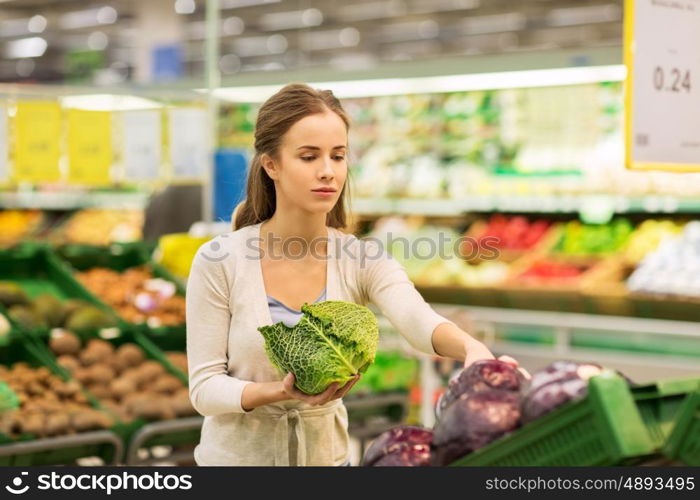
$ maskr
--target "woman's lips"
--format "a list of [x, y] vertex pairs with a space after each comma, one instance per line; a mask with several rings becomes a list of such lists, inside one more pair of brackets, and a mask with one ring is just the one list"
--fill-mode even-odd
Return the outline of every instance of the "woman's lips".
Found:
[[326, 198], [333, 197], [331, 196], [335, 195], [336, 191], [318, 190], [312, 190], [312, 194], [313, 193], [321, 197]]

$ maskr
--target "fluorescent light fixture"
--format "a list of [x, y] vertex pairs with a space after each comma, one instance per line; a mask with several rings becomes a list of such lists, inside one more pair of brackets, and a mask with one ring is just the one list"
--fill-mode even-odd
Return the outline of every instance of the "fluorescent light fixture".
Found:
[[[625, 80], [627, 71], [625, 65], [611, 65], [607, 66], [594, 66], [488, 73], [411, 78], [359, 80], [353, 81], [332, 81], [309, 83], [312, 87], [331, 89], [337, 97], [346, 98], [423, 93], [470, 91], [479, 90], [543, 87], [619, 81]], [[237, 102], [263, 102], [284, 85], [274, 85], [220, 88], [213, 91], [214, 96], [223, 100]], [[199, 92], [206, 92], [206, 89], [198, 89]]]
[[118, 17], [117, 11], [112, 6], [105, 6], [98, 8], [94, 8], [71, 12], [63, 15], [59, 18], [59, 24], [62, 29], [78, 29], [82, 28], [115, 23]]
[[160, 103], [152, 100], [140, 97], [127, 95], [99, 94], [86, 94], [61, 97], [60, 100], [63, 107], [77, 109], [103, 111], [120, 111], [150, 109], [155, 109], [163, 107]]
[[550, 26], [570, 26], [584, 24], [602, 23], [619, 21], [622, 16], [622, 9], [617, 5], [610, 4], [606, 5], [589, 6], [553, 9], [547, 15], [547, 21]]
[[318, 26], [322, 24], [324, 17], [320, 10], [313, 8], [303, 10], [282, 12], [263, 14], [260, 18], [260, 26], [263, 31], [274, 31], [303, 28], [308, 27]]
[[41, 57], [46, 51], [48, 45], [46, 40], [40, 37], [31, 37], [6, 42], [5, 50], [6, 57], [11, 59], [22, 58]]
[[282, 0], [221, 0], [220, 5], [220, 9], [234, 9], [239, 8], [273, 4], [280, 3]]

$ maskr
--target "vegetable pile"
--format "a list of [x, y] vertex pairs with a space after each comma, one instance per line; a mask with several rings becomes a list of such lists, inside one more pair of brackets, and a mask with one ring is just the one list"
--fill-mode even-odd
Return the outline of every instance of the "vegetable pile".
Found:
[[331, 383], [338, 382], [341, 387], [359, 373], [363, 373], [375, 360], [378, 342], [378, 323], [372, 311], [366, 307], [345, 301], [325, 301], [310, 305], [304, 304], [300, 321], [293, 327], [288, 327], [282, 322], [258, 328], [265, 340], [265, 350], [272, 364], [283, 374], [290, 372], [295, 375], [297, 388], [307, 394], [317, 394], [324, 391]]
[[366, 451], [363, 462], [367, 466], [446, 466], [456, 460], [516, 431], [526, 432], [527, 424], [569, 403], [586, 397], [589, 379], [604, 372], [604, 368], [594, 363], [581, 363], [570, 361], [556, 361], [536, 373], [527, 382], [517, 367], [499, 360], [479, 360], [460, 372], [450, 380], [447, 389], [438, 402], [436, 409], [437, 422], [432, 430], [409, 426], [399, 426], [380, 435]]

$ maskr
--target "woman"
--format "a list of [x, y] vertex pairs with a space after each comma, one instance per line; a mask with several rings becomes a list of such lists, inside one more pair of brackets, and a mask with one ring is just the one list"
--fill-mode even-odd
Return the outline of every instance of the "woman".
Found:
[[191, 401], [198, 412], [205, 416], [200, 442], [194, 453], [198, 465], [339, 465], [348, 464], [348, 418], [341, 400], [358, 378], [340, 387], [335, 383], [322, 393], [309, 396], [294, 388], [294, 374], [281, 377], [268, 360], [259, 328], [282, 320], [291, 327], [300, 319], [302, 304], [325, 300], [343, 300], [364, 305], [375, 304], [412, 346], [421, 351], [463, 361], [466, 366], [478, 359], [494, 358], [488, 348], [451, 322], [438, 314], [423, 300], [401, 266], [376, 244], [339, 231], [346, 225], [345, 207], [349, 119], [338, 101], [330, 91], [319, 91], [302, 84], [290, 84], [278, 92], [259, 109], [255, 134], [255, 153], [248, 176], [247, 199], [233, 211], [234, 231], [220, 236], [200, 248], [194, 260], [187, 286], [187, 344]]

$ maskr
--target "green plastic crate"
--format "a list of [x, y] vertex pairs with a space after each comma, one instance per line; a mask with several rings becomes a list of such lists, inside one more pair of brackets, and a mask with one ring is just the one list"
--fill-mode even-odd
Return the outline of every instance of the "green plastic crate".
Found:
[[[58, 254], [62, 260], [78, 273], [96, 267], [103, 267], [122, 272], [132, 267], [145, 266], [150, 269], [154, 277], [173, 282], [176, 286], [177, 294], [184, 296], [185, 292], [184, 284], [164, 267], [150, 259], [150, 247], [142, 242], [136, 243], [116, 243], [106, 247], [102, 247], [83, 245], [65, 245], [57, 249]], [[184, 349], [186, 336], [185, 329], [185, 324], [172, 326], [150, 327], [144, 323], [137, 325], [128, 322], [120, 317], [121, 325], [127, 327], [137, 326], [148, 335], [156, 338], [162, 336], [174, 336]], [[78, 282], [79, 286], [87, 293], [91, 293], [83, 285]], [[99, 298], [95, 297], [103, 306], [110, 307]]]
[[582, 400], [570, 403], [524, 426], [508, 436], [498, 439], [486, 447], [465, 456], [450, 464], [456, 466], [602, 466], [632, 463], [650, 455], [654, 452], [654, 445], [641, 417], [626, 381], [610, 371], [590, 379], [588, 387], [588, 395]]
[[[109, 463], [121, 457], [114, 456], [124, 448], [118, 432], [124, 424], [118, 423], [108, 430], [113, 433], [120, 444], [116, 446], [109, 443], [95, 443], [89, 444], [78, 442], [82, 433], [69, 436], [58, 436], [54, 438], [40, 438], [44, 442], [52, 444], [49, 449], [45, 449], [41, 451], [19, 451], [11, 455], [0, 456], [0, 465], [7, 466], [28, 466], [69, 464], [80, 458], [96, 456]], [[24, 337], [16, 337], [0, 350], [0, 364], [8, 366], [20, 361], [24, 361], [35, 367], [45, 366], [53, 373], [66, 379], [66, 373], [49, 362], [42, 346], [37, 343], [35, 339]], [[0, 435], [0, 446], [36, 442], [38, 438], [29, 434], [23, 434], [15, 439], [5, 435]], [[94, 398], [87, 397], [94, 408], [100, 408]], [[78, 438], [72, 441], [71, 436]]]
[[700, 378], [696, 377], [663, 380], [650, 384], [633, 387], [632, 393], [641, 416], [647, 428], [656, 448], [661, 449], [669, 436], [680, 413], [680, 409], [689, 394], [700, 388]]
[[675, 425], [662, 451], [666, 457], [677, 460], [689, 466], [700, 466], [700, 389], [696, 392], [689, 394], [679, 409]]
[[[162, 351], [141, 332], [137, 329], [127, 329], [125, 330], [114, 330], [97, 333], [93, 332], [78, 332], [79, 337], [85, 342], [92, 338], [100, 338], [108, 341], [117, 347], [127, 342], [131, 342], [141, 347], [148, 358], [156, 361], [163, 365], [169, 373], [175, 376], [187, 387], [188, 383], [188, 376], [181, 371], [170, 362]], [[195, 443], [199, 442], [199, 431], [178, 432], [159, 436], [157, 444], [168, 444], [173, 445]], [[118, 424], [112, 430], [123, 439], [124, 443], [129, 443], [139, 430], [150, 423], [142, 419], [137, 419], [131, 422]], [[48, 337], [46, 337], [42, 346], [45, 356], [49, 357], [52, 364], [58, 366], [55, 357], [46, 344]], [[58, 369], [62, 370], [59, 365]]]

